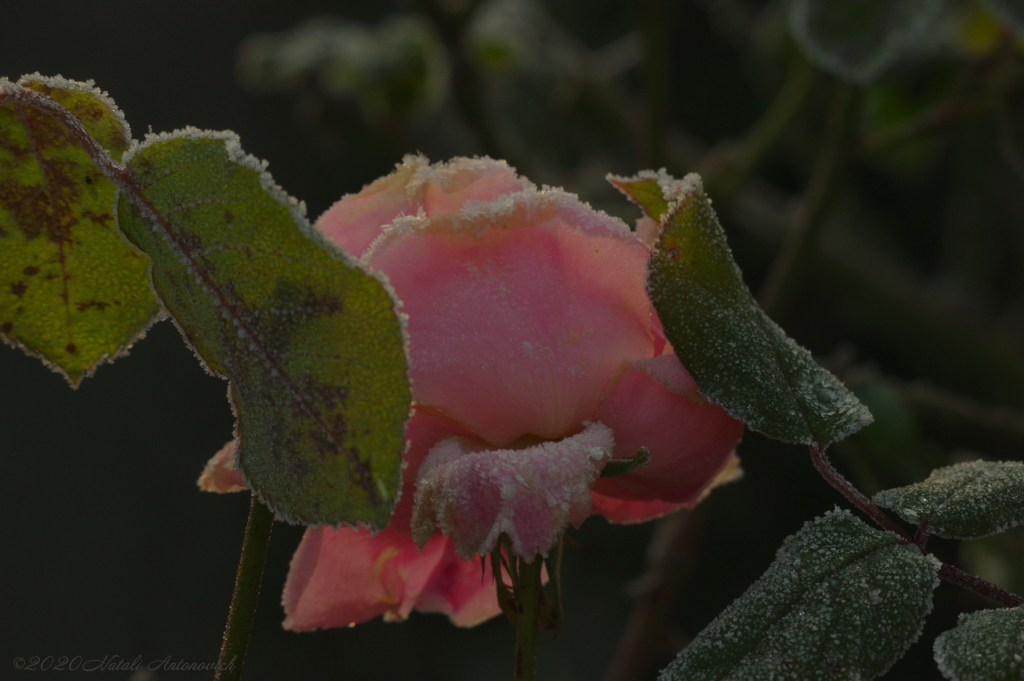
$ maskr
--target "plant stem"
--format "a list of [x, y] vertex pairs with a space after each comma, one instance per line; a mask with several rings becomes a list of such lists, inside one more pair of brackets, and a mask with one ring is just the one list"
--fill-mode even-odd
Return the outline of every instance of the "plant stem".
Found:
[[642, 80], [646, 111], [646, 117], [643, 144], [644, 156], [649, 166], [656, 168], [665, 163], [665, 140], [668, 127], [668, 116], [671, 64], [669, 53], [669, 28], [670, 24], [669, 7], [665, 0], [644, 0], [640, 4], [639, 28], [645, 44], [646, 56], [642, 66]]
[[515, 681], [533, 681], [536, 677], [536, 652], [538, 640], [540, 605], [542, 587], [541, 572], [544, 561], [537, 555], [530, 564], [520, 559], [518, 568], [519, 580], [516, 591], [517, 623], [516, 621], [517, 637], [515, 659]]
[[615, 653], [604, 677], [604, 681], [641, 681], [648, 678], [662, 653], [669, 648], [666, 632], [669, 628], [679, 595], [693, 574], [697, 560], [708, 506], [701, 504], [694, 510], [681, 510], [659, 521], [647, 551], [647, 570], [629, 590], [635, 594], [636, 600]]
[[707, 178], [716, 201], [726, 201], [745, 182], [767, 151], [771, 149], [790, 124], [805, 102], [816, 72], [799, 50], [794, 50], [786, 79], [773, 101], [761, 118], [748, 132], [739, 146], [735, 148], [733, 158], [717, 178]]
[[826, 447], [816, 444], [810, 446], [811, 458], [815, 467], [825, 480], [847, 499], [883, 528], [892, 532], [906, 540], [910, 541], [911, 537], [907, 531], [898, 525], [849, 482], [834, 468], [826, 455]]
[[816, 238], [823, 224], [825, 200], [834, 184], [844, 152], [850, 111], [854, 96], [854, 91], [851, 85], [836, 83], [832, 98], [825, 137], [804, 196], [797, 209], [792, 224], [764, 282], [758, 296], [759, 302], [768, 315], [777, 319], [783, 315], [790, 296], [803, 272], [808, 258], [813, 253]]
[[214, 681], [238, 681], [241, 676], [258, 600], [263, 572], [274, 518], [272, 512], [252, 494], [249, 514], [232, 599]]
[[938, 575], [944, 581], [958, 585], [990, 599], [1006, 607], [1016, 607], [1024, 604], [1024, 599], [997, 586], [952, 566], [944, 564], [940, 567]]

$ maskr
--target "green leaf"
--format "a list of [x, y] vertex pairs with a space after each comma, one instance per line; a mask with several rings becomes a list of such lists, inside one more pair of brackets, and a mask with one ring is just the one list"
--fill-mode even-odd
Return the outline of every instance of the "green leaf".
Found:
[[909, 522], [917, 524], [928, 523], [929, 533], [942, 537], [958, 539], [976, 538], [1000, 532], [1024, 523], [1024, 462], [995, 462], [975, 461], [937, 469], [923, 482], [879, 492], [873, 499], [876, 505], [893, 510]]
[[993, 9], [1000, 18], [1015, 35], [1019, 37], [1024, 37], [1024, 0], [987, 0], [987, 2]]
[[152, 286], [187, 340], [211, 372], [230, 379], [229, 394], [237, 413], [238, 466], [249, 486], [278, 517], [291, 522], [332, 525], [362, 523], [375, 529], [386, 526], [399, 490], [405, 426], [411, 401], [403, 325], [395, 309], [396, 301], [383, 275], [371, 273], [330, 244], [306, 222], [303, 205], [286, 196], [256, 159], [243, 153], [234, 134], [190, 130], [150, 137], [127, 156], [126, 169], [131, 182], [124, 187], [118, 207], [119, 225], [128, 238], [153, 259]]
[[661, 674], [660, 681], [814, 681], [867, 681], [885, 672], [918, 637], [932, 605], [932, 592], [937, 585], [939, 562], [914, 546], [899, 544], [896, 535], [871, 528], [848, 512], [837, 510], [806, 524], [800, 532], [786, 540], [766, 573], [704, 629]]
[[945, 632], [936, 638], [934, 645], [934, 656], [940, 670], [944, 676], [952, 681], [1020, 681], [1024, 673], [1024, 605], [1010, 609], [985, 610], [961, 615], [956, 628]]
[[14, 84], [0, 78], [0, 339], [43, 360], [46, 365], [64, 375], [74, 387], [98, 365], [125, 352], [160, 312], [147, 280], [148, 258], [126, 243], [116, 227], [113, 212], [116, 188], [58, 118], [29, 104], [19, 95], [27, 89], [46, 96], [66, 108], [116, 161], [130, 146], [129, 128], [122, 115], [110, 99], [91, 84], [32, 75]]
[[870, 83], [924, 33], [941, 8], [942, 0], [862, 0], [855, 2], [831, 0], [794, 0], [790, 10], [790, 28], [795, 38], [814, 63], [837, 76], [863, 84]]
[[696, 173], [679, 182], [665, 174], [646, 171], [633, 178], [608, 178], [663, 228], [661, 236], [648, 261], [648, 292], [671, 344], [705, 396], [753, 429], [773, 438], [796, 443], [825, 445], [850, 435], [871, 421], [870, 413], [838, 379], [815, 363], [809, 352], [797, 345], [763, 313], [742, 281], [742, 276], [733, 259], [724, 234]]

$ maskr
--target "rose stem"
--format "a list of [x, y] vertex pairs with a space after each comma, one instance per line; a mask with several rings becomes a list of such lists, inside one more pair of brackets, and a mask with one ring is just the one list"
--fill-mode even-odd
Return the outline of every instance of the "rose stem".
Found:
[[852, 86], [836, 82], [833, 92], [826, 132], [805, 193], [798, 206], [791, 225], [764, 281], [759, 292], [758, 301], [768, 315], [777, 321], [784, 316], [790, 298], [804, 272], [807, 262], [813, 254], [815, 242], [824, 222], [826, 202], [835, 184], [843, 160], [850, 116], [855, 98]]
[[515, 681], [533, 681], [536, 677], [536, 653], [538, 638], [541, 589], [542, 589], [541, 574], [543, 560], [537, 555], [530, 564], [523, 560], [519, 560], [519, 583], [516, 590], [517, 628], [517, 637], [515, 663]]
[[604, 676], [604, 681], [640, 681], [649, 678], [658, 659], [669, 647], [667, 634], [679, 595], [695, 571], [708, 507], [702, 503], [693, 510], [681, 510], [660, 520], [647, 551], [647, 569], [630, 590], [635, 593], [636, 600], [617, 648]]
[[238, 681], [241, 677], [258, 600], [263, 572], [274, 518], [270, 510], [253, 494], [242, 547], [235, 585], [220, 653], [215, 681]]
[[826, 456], [826, 447], [818, 444], [810, 445], [811, 458], [815, 467], [825, 480], [858, 508], [866, 514], [882, 527], [909, 541], [911, 537], [907, 531], [898, 525], [841, 475], [836, 470]]
[[940, 568], [938, 574], [942, 580], [965, 588], [1007, 607], [1016, 607], [1024, 604], [1024, 599], [982, 579], [969, 574], [955, 567], [944, 564]]

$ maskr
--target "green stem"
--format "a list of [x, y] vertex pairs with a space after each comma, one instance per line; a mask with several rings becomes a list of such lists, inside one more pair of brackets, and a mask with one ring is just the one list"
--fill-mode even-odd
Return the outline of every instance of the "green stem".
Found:
[[656, 168], [664, 164], [665, 154], [665, 142], [668, 125], [669, 96], [671, 73], [671, 62], [669, 52], [669, 32], [670, 20], [668, 3], [664, 0], [644, 0], [640, 5], [639, 27], [645, 43], [647, 55], [642, 67], [642, 81], [646, 107], [646, 122], [643, 141], [645, 157], [649, 165]]
[[761, 305], [768, 314], [777, 319], [783, 315], [790, 296], [804, 271], [807, 259], [813, 252], [816, 238], [823, 224], [825, 200], [834, 184], [844, 152], [850, 111], [854, 96], [854, 90], [850, 85], [837, 83], [832, 99], [825, 137], [820, 153], [812, 170], [812, 175], [805, 194], [798, 207], [791, 226], [766, 278], [758, 297]]
[[238, 681], [241, 676], [258, 600], [263, 572], [274, 518], [271, 511], [253, 494], [238, 568], [235, 587], [230, 607], [216, 674], [215, 681]]
[[716, 201], [728, 199], [746, 180], [766, 153], [772, 148], [788, 127], [806, 100], [816, 72], [809, 62], [798, 50], [794, 51], [784, 84], [762, 117], [749, 131], [739, 146], [734, 150], [732, 160], [721, 172], [718, 178], [709, 178]]
[[515, 681], [534, 681], [536, 677], [536, 653], [540, 620], [540, 606], [542, 591], [541, 571], [544, 562], [538, 555], [532, 562], [518, 561], [519, 581], [516, 592], [517, 622], [516, 620], [517, 636], [515, 663]]

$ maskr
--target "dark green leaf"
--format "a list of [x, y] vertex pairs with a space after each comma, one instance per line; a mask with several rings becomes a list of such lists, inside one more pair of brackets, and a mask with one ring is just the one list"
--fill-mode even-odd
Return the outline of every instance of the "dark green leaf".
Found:
[[797, 345], [762, 312], [745, 285], [699, 177], [693, 173], [680, 182], [664, 174], [645, 172], [632, 179], [609, 178], [650, 216], [662, 225], [662, 235], [648, 262], [648, 291], [670, 343], [706, 397], [755, 430], [784, 441], [824, 445], [846, 437], [872, 421], [868, 410], [831, 374], [816, 364], [808, 351]]
[[957, 627], [938, 636], [934, 644], [934, 656], [940, 670], [944, 676], [952, 681], [1021, 681], [1024, 671], [1024, 606], [1010, 609], [985, 610], [961, 615]]
[[893, 534], [873, 529], [846, 511], [835, 511], [806, 524], [800, 532], [786, 540], [766, 573], [724, 611], [688, 645], [661, 675], [661, 681], [855, 681], [867, 681], [885, 672], [918, 637], [932, 605], [932, 593], [938, 582], [938, 561], [911, 545], [901, 545]]
[[304, 207], [282, 193], [257, 160], [243, 153], [234, 134], [187, 131], [152, 137], [128, 155], [126, 169], [132, 181], [123, 191], [141, 187], [141, 195], [121, 194], [118, 223], [128, 238], [153, 259], [153, 286], [185, 337], [211, 371], [232, 381], [229, 392], [237, 412], [238, 462], [243, 476], [259, 497], [282, 519], [305, 524], [364, 524], [377, 528], [386, 526], [397, 495], [410, 399], [404, 334], [392, 294], [382, 275], [370, 273], [326, 242], [304, 219]]
[[114, 160], [120, 159], [131, 141], [127, 124], [111, 100], [90, 84], [36, 75], [21, 79], [16, 85], [0, 78], [0, 337], [62, 373], [74, 387], [101, 362], [123, 353], [157, 316], [159, 309], [147, 281], [148, 258], [129, 245], [117, 231], [113, 214], [116, 188], [60, 119], [26, 102], [19, 94], [29, 90], [44, 95], [65, 108]]
[[1019, 37], [1024, 37], [1024, 0], [987, 0], [988, 4], [992, 7], [1006, 25]]
[[868, 83], [894, 62], [909, 45], [922, 35], [941, 7], [941, 0], [862, 0], [855, 2], [831, 0], [794, 0], [790, 10], [790, 27], [797, 41], [818, 66], [838, 76], [862, 83]]
[[936, 469], [924, 482], [880, 492], [874, 496], [874, 504], [896, 511], [903, 519], [916, 524], [927, 523], [930, 533], [942, 537], [964, 539], [990, 535], [1024, 523], [1024, 462], [991, 462], [977, 461]]

